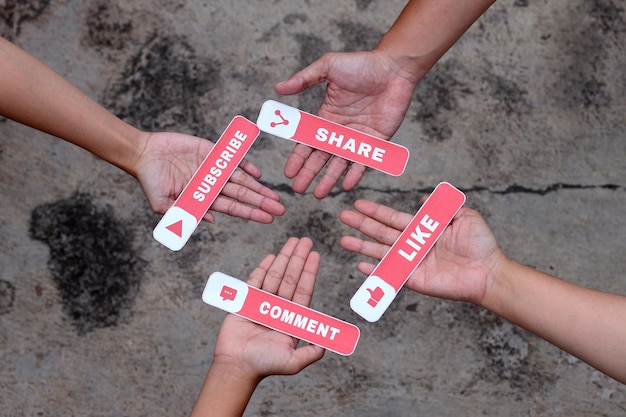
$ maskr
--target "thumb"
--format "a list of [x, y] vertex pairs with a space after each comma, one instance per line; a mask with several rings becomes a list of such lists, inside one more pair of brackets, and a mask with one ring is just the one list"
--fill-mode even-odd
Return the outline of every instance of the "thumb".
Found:
[[296, 349], [293, 354], [290, 362], [289, 369], [286, 371], [292, 374], [298, 373], [303, 369], [313, 363], [319, 360], [324, 356], [325, 351], [322, 347], [312, 344], [308, 344], [310, 345], [303, 346]]
[[366, 275], [370, 275], [373, 271], [375, 269], [375, 265], [371, 263], [367, 262], [359, 262], [357, 265], [357, 270], [362, 273]]
[[319, 59], [290, 77], [288, 80], [277, 83], [274, 88], [276, 93], [283, 95], [289, 95], [301, 93], [308, 88], [325, 81], [327, 76], [328, 60], [328, 54], [326, 54]]

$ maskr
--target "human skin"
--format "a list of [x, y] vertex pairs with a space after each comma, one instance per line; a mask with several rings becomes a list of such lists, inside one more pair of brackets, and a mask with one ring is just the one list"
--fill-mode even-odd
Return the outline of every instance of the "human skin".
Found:
[[[546, 340], [620, 382], [626, 383], [626, 326], [622, 323], [626, 313], [626, 297], [582, 287], [521, 264], [503, 253], [490, 229], [480, 214], [468, 208], [462, 208], [422, 263], [408, 279], [406, 287], [422, 294], [453, 300], [470, 302], [488, 310]], [[345, 235], [340, 242], [343, 248], [378, 260], [382, 258], [412, 219], [412, 215], [366, 200], [357, 200], [353, 210], [343, 211], [340, 215], [341, 222], [370, 238], [364, 239]], [[376, 266], [368, 262], [360, 262], [357, 269], [368, 276]]]
[[[212, 361], [203, 385], [191, 414], [192, 417], [213, 416], [230, 417], [241, 416], [260, 381], [271, 375], [291, 375], [299, 372], [307, 366], [322, 358], [325, 350], [318, 346], [312, 345], [298, 346], [298, 339], [270, 329], [229, 313], [225, 318], [217, 338]], [[308, 238], [290, 238], [276, 256], [268, 255], [249, 276], [248, 284], [309, 307], [311, 301], [320, 258], [317, 252], [312, 251], [313, 242]]]
[[[7, 40], [0, 38], [0, 115], [67, 141], [88, 151], [123, 170], [139, 181], [153, 210], [158, 213], [163, 213], [170, 207], [214, 144], [206, 139], [184, 134], [168, 132], [144, 132], [123, 121], [107, 110], [45, 64]], [[281, 216], [285, 211], [278, 194], [258, 182], [262, 172], [253, 164], [244, 160], [237, 171], [233, 174], [210, 210], [263, 223], [271, 223], [275, 216]], [[214, 221], [214, 215], [208, 211], [205, 220]]]
[[[275, 91], [282, 95], [298, 94], [310, 87], [320, 83], [326, 83], [326, 92], [318, 111], [319, 116], [366, 133], [388, 140], [395, 134], [404, 119], [417, 84], [480, 16], [493, 4], [494, 0], [413, 0], [408, 2], [397, 19], [373, 50], [341, 53], [330, 52], [286, 80], [275, 85]], [[296, 193], [304, 193], [323, 169], [327, 167], [313, 190], [313, 196], [320, 199], [327, 196], [345, 173], [342, 185], [343, 190], [350, 190], [358, 184], [367, 169], [361, 164], [352, 164], [346, 160], [301, 144], [297, 144], [285, 164], [284, 172], [287, 178], [293, 179], [292, 188]]]

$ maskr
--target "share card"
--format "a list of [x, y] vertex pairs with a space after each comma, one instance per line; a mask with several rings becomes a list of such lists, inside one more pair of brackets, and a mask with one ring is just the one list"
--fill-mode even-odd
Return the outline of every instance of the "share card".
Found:
[[409, 152], [407, 148], [389, 141], [379, 138], [302, 111], [298, 109], [269, 99], [263, 104], [256, 123], [262, 131], [285, 139], [289, 139], [332, 154], [394, 176], [399, 176], [404, 172], [409, 158]]

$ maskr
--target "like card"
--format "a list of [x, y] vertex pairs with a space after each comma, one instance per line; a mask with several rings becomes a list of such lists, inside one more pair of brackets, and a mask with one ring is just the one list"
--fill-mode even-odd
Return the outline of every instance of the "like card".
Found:
[[441, 236], [445, 229], [465, 202], [465, 195], [460, 191], [448, 183], [442, 182], [434, 190], [374, 270], [351, 299], [350, 304], [352, 309], [366, 320], [373, 322], [379, 320], [413, 272], [414, 272]]

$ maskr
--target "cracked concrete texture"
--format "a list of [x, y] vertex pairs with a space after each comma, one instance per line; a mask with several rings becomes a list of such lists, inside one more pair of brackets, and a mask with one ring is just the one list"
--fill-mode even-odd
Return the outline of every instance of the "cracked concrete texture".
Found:
[[[370, 171], [354, 192], [338, 191], [320, 202], [310, 194], [294, 195], [281, 170], [293, 144], [262, 134], [248, 157], [263, 170], [265, 183], [280, 192], [288, 213], [267, 226], [218, 215], [216, 225], [202, 224], [182, 252], [172, 253], [153, 240], [150, 232], [160, 217], [152, 213], [136, 181], [80, 149], [10, 121], [0, 120], [0, 232], [0, 417], [19, 415], [183, 416], [188, 413], [206, 372], [222, 313], [202, 303], [200, 295], [207, 276], [216, 270], [244, 278], [266, 253], [276, 251], [289, 236], [311, 236], [323, 259], [312, 307], [358, 325], [363, 333], [355, 354], [347, 358], [330, 353], [297, 376], [269, 378], [260, 385], [245, 415], [352, 416], [411, 415], [500, 416], [536, 415], [623, 416], [626, 388], [541, 340], [476, 307], [402, 292], [380, 322], [370, 325], [351, 312], [347, 302], [364, 278], [355, 268], [360, 257], [339, 249], [338, 238], [349, 231], [337, 220], [338, 213], [360, 197], [415, 213], [420, 197], [441, 181], [448, 181], [467, 192], [467, 205], [482, 212], [506, 253], [524, 263], [572, 282], [625, 295], [626, 224], [620, 218], [626, 207], [626, 117], [626, 68], [624, 3], [616, 0], [509, 1], [496, 2], [418, 86], [404, 124], [393, 140], [411, 149], [411, 160], [403, 176], [397, 178]], [[226, 2], [142, 0], [123, 2], [69, 0], [16, 2], [0, 1], [0, 32], [51, 66], [97, 100], [133, 124], [148, 129], [178, 130], [215, 139], [236, 113], [255, 120], [262, 102], [272, 98], [314, 113], [324, 91], [319, 87], [296, 97], [276, 97], [272, 86], [327, 51], [370, 49], [402, 9], [403, 1], [344, 0], [333, 2]], [[73, 295], [75, 276], [90, 277], [80, 284], [105, 296], [95, 300]]]

